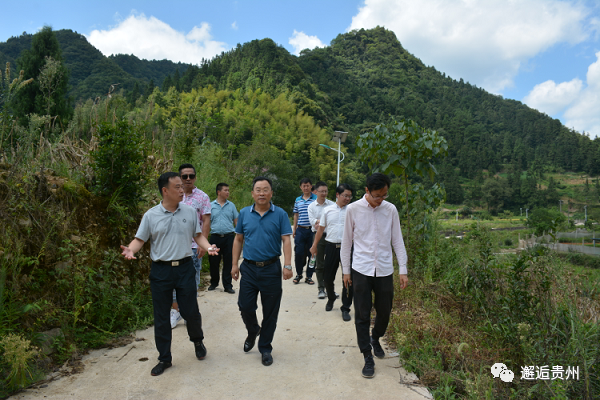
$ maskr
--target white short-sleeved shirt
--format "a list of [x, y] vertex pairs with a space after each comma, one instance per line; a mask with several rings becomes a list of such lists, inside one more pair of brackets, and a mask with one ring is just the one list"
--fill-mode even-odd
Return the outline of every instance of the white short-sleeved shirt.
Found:
[[335, 204], [334, 202], [326, 198], [323, 204], [319, 204], [317, 200], [311, 203], [308, 207], [308, 216], [312, 231], [316, 233], [315, 225], [317, 220], [320, 220], [324, 209], [329, 206]]
[[189, 242], [201, 231], [198, 221], [196, 210], [180, 202], [175, 212], [171, 212], [165, 209], [161, 203], [147, 211], [144, 215], [135, 237], [145, 242], [149, 242], [151, 247], [150, 256], [153, 261], [167, 261], [178, 260], [193, 255]]
[[347, 206], [341, 208], [335, 203], [325, 208], [322, 213], [320, 225], [324, 227], [327, 233], [325, 240], [328, 242], [338, 244], [342, 242], [343, 233], [345, 221]]

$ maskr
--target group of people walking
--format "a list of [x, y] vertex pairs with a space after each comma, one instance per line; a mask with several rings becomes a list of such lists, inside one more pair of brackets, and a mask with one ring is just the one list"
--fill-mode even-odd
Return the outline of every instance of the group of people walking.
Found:
[[[364, 197], [351, 204], [354, 189], [345, 183], [336, 187], [336, 202], [327, 199], [329, 187], [322, 181], [314, 185], [307, 177], [300, 182], [301, 195], [295, 200], [292, 225], [285, 210], [272, 204], [273, 189], [271, 179], [261, 176], [253, 180], [251, 193], [255, 204], [238, 211], [229, 199], [229, 185], [220, 182], [216, 188], [217, 198], [211, 203], [207, 195], [195, 186], [196, 172], [192, 164], [182, 164], [178, 173], [166, 172], [157, 179], [162, 202], [145, 213], [134, 239], [128, 246], [121, 246], [123, 257], [132, 260], [145, 243], [149, 241], [152, 263], [150, 278], [155, 324], [155, 337], [159, 363], [150, 371], [153, 376], [159, 375], [172, 365], [171, 346], [171, 329], [184, 318], [189, 338], [194, 344], [196, 357], [202, 361], [208, 353], [203, 343], [202, 321], [196, 298], [203, 254], [209, 255], [211, 281], [208, 290], [213, 292], [222, 280], [224, 292], [235, 294], [231, 280], [239, 280], [238, 306], [248, 334], [242, 346], [245, 352], [252, 351], [257, 341], [262, 364], [269, 367], [273, 362], [272, 347], [283, 291], [282, 280], [292, 279], [292, 238], [295, 252], [295, 284], [301, 283], [306, 272], [305, 284], [314, 285], [313, 275], [316, 271], [318, 299], [327, 299], [325, 310], [330, 312], [339, 296], [335, 291], [335, 279], [340, 263], [343, 271], [341, 305], [342, 320], [351, 321], [350, 308], [354, 299], [357, 342], [365, 361], [361, 375], [371, 379], [376, 371], [372, 355], [382, 358], [386, 355], [378, 340], [385, 334], [390, 317], [394, 290], [392, 247], [399, 263], [400, 288], [407, 287], [406, 255], [397, 211], [394, 205], [385, 201], [390, 185], [390, 179], [382, 174], [371, 175], [367, 180]], [[258, 321], [256, 312], [259, 292], [261, 297], [262, 321]], [[375, 325], [370, 333], [372, 305], [376, 310]], [[283, 268], [280, 261], [282, 250], [284, 258]], [[220, 274], [221, 259], [224, 266]]]

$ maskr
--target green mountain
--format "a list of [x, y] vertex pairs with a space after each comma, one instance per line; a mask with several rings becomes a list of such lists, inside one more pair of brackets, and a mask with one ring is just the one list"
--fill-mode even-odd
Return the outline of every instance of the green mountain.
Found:
[[[141, 60], [132, 55], [119, 55], [106, 57], [100, 51], [90, 44], [84, 36], [70, 30], [60, 30], [54, 32], [59, 42], [65, 64], [70, 71], [69, 94], [75, 101], [106, 95], [111, 85], [118, 84], [117, 89], [132, 90], [136, 82], [140, 85], [147, 85], [153, 80], [156, 85], [161, 84], [165, 77], [178, 70], [184, 72], [189, 66], [188, 64], [176, 63], [167, 60], [155, 61]], [[33, 35], [24, 32], [21, 36], [9, 38], [6, 42], [0, 43], [0, 61], [3, 67], [7, 61], [11, 63], [13, 76], [17, 76], [18, 59], [22, 51], [30, 48]]]
[[[124, 90], [130, 103], [154, 85], [164, 91], [173, 85], [180, 92], [211, 85], [217, 89], [252, 91], [259, 89], [274, 96], [287, 91], [300, 110], [314, 117], [320, 125], [350, 131], [348, 146], [351, 151], [357, 135], [394, 116], [415, 119], [420, 125], [441, 131], [449, 144], [449, 156], [440, 163], [460, 169], [460, 176], [474, 178], [483, 168], [496, 172], [510, 165], [519, 170], [548, 166], [571, 171], [584, 171], [592, 175], [600, 175], [600, 141], [566, 128], [560, 122], [517, 101], [503, 98], [463, 81], [454, 79], [424, 64], [402, 47], [393, 32], [379, 27], [371, 30], [360, 30], [338, 35], [328, 47], [304, 51], [297, 57], [269, 39], [255, 40], [236, 47], [196, 66], [166, 61], [146, 61], [131, 55], [104, 56], [86, 41], [85, 37], [69, 30], [56, 31], [66, 65], [70, 70], [70, 94], [74, 100], [105, 95], [111, 85], [116, 84]], [[0, 59], [14, 63], [21, 51], [30, 45], [32, 35], [24, 34], [0, 44]]]

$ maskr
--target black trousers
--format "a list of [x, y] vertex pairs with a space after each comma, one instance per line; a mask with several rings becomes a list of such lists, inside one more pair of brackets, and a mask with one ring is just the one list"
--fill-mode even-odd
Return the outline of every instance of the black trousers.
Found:
[[232, 288], [232, 279], [231, 275], [232, 259], [232, 250], [235, 237], [235, 233], [232, 233], [223, 237], [216, 235], [211, 235], [209, 242], [216, 245], [220, 249], [218, 255], [214, 256], [209, 255], [209, 259], [211, 280], [211, 285], [215, 287], [219, 285], [220, 275], [219, 277], [221, 259], [223, 260], [222, 277], [223, 285], [224, 289]]
[[[335, 278], [340, 264], [340, 248], [334, 243], [326, 242], [325, 247], [325, 258], [324, 275], [325, 287], [327, 292], [328, 300], [332, 301], [336, 300], [334, 285]], [[348, 289], [343, 286], [342, 293], [342, 304], [341, 311], [349, 311], [352, 304], [353, 294], [353, 286], [351, 284]]]
[[172, 334], [170, 322], [170, 311], [173, 298], [173, 290], [175, 290], [181, 316], [187, 321], [187, 330], [191, 342], [203, 341], [202, 321], [197, 302], [197, 291], [195, 277], [196, 273], [192, 259], [175, 267], [152, 262], [150, 276], [150, 282], [153, 302], [155, 343], [159, 354], [158, 360], [164, 362], [172, 362], [171, 348]]
[[311, 256], [310, 252], [310, 248], [312, 245], [314, 235], [310, 228], [301, 228], [299, 225], [296, 230], [296, 234], [294, 238], [295, 248], [294, 247], [295, 257], [295, 264], [297, 275], [303, 275], [303, 270], [305, 265], [307, 265], [306, 274], [306, 278], [312, 278], [313, 273], [314, 269], [309, 267], [307, 264], [307, 259]]
[[[276, 328], [282, 295], [282, 273], [280, 261], [261, 267], [251, 264], [244, 260], [240, 266], [241, 277], [238, 304], [239, 309], [249, 335], [257, 333], [259, 329], [261, 330], [258, 342], [258, 349], [261, 354], [272, 351], [272, 342]], [[263, 319], [261, 325], [258, 324], [256, 311], [258, 307], [257, 302], [259, 292], [261, 298]]]
[[381, 277], [372, 277], [364, 275], [352, 269], [352, 284], [354, 291], [355, 319], [355, 325], [359, 350], [363, 353], [371, 351], [370, 336], [369, 331], [371, 320], [370, 314], [373, 305], [372, 298], [372, 292], [375, 296], [374, 306], [376, 313], [375, 322], [372, 331], [372, 335], [375, 340], [381, 337], [385, 334], [389, 322], [394, 294], [393, 275]]
[[[318, 290], [325, 290], [324, 277], [324, 268], [325, 248], [326, 240], [325, 242], [326, 233], [324, 232], [320, 240], [317, 244], [317, 251], [316, 258], [315, 273], [317, 278]], [[313, 242], [314, 240], [314, 233], [313, 235]]]

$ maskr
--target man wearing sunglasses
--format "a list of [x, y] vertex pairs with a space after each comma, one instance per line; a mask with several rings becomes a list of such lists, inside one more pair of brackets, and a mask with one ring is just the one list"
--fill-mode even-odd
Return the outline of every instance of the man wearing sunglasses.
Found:
[[[186, 163], [179, 166], [179, 174], [183, 182], [184, 194], [182, 204], [188, 205], [194, 208], [197, 212], [199, 224], [202, 234], [207, 240], [210, 232], [211, 212], [211, 206], [209, 196], [195, 186], [196, 178], [196, 172], [194, 166]], [[202, 266], [202, 258], [205, 253], [203, 249], [198, 247], [195, 241], [192, 241], [191, 246], [193, 253], [194, 266], [196, 271], [195, 280], [197, 289], [200, 282], [200, 273]], [[179, 308], [175, 296], [175, 292], [173, 292], [173, 301], [170, 322], [173, 329], [182, 318], [179, 312]]]
[[[399, 265], [399, 287], [404, 290], [408, 282], [407, 273], [407, 255], [403, 241], [398, 212], [394, 205], [384, 200], [387, 196], [391, 181], [385, 174], [375, 173], [368, 178], [363, 198], [347, 206], [346, 216], [341, 245], [341, 258], [344, 287], [352, 285], [355, 305], [355, 325], [359, 350], [363, 353], [365, 364], [361, 374], [366, 378], [374, 378], [375, 368], [372, 351], [379, 358], [385, 358], [385, 353], [379, 342], [387, 328], [391, 312], [394, 291], [392, 246]], [[376, 314], [374, 325], [370, 336], [371, 319], [370, 314], [373, 303], [372, 292], [375, 296], [374, 303]], [[354, 250], [352, 255], [352, 245], [354, 245]]]

